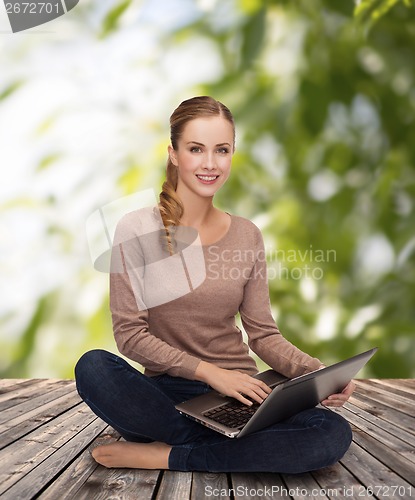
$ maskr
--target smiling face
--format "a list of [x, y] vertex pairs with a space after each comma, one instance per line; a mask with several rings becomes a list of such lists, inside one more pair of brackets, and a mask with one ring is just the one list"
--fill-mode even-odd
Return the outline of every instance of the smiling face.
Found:
[[191, 193], [204, 197], [212, 197], [226, 181], [230, 174], [231, 162], [234, 149], [234, 132], [232, 124], [225, 118], [219, 115], [218, 116], [197, 118], [190, 121], [186, 124], [178, 141], [176, 149], [169, 145], [169, 153], [172, 163], [177, 167], [178, 173], [177, 193], [182, 197], [186, 197]]

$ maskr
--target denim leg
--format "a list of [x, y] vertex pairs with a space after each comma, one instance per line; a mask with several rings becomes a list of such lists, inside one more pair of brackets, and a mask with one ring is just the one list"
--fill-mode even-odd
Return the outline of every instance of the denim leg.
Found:
[[75, 369], [76, 386], [79, 394], [86, 404], [103, 420], [113, 427], [128, 441], [144, 442], [159, 441], [169, 444], [181, 444], [189, 442], [194, 443], [216, 433], [179, 414], [174, 405], [181, 401], [207, 391], [209, 386], [205, 384], [181, 379], [175, 384], [169, 380], [175, 378], [167, 375], [153, 378], [145, 376], [118, 356], [103, 350], [93, 350], [84, 354], [77, 363]]
[[151, 378], [140, 373], [120, 357], [102, 350], [94, 350], [83, 355], [76, 365], [75, 372], [77, 388], [81, 397], [97, 415], [114, 428], [127, 440], [140, 442], [161, 441], [173, 446], [169, 458], [169, 469], [187, 471], [230, 472], [244, 472], [257, 471], [289, 473], [299, 473], [324, 467], [337, 462], [344, 454], [350, 445], [352, 435], [350, 427], [346, 420], [336, 413], [325, 409], [315, 408], [301, 412], [283, 422], [239, 439], [228, 438], [198, 424], [179, 414], [174, 406], [178, 402], [208, 391], [206, 384], [164, 375]]
[[336, 463], [344, 454], [350, 446], [352, 435], [350, 426], [344, 418], [332, 411], [319, 408], [314, 408], [299, 413], [283, 422], [238, 439], [230, 439], [218, 435], [198, 444], [173, 447], [169, 457], [169, 468], [173, 470], [221, 472], [265, 472], [300, 473], [321, 468]]

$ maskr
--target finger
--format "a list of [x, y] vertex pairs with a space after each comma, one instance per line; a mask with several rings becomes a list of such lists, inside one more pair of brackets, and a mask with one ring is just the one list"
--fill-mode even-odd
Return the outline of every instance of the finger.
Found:
[[252, 388], [257, 389], [267, 394], [270, 394], [272, 391], [272, 389], [266, 384], [262, 381], [252, 378], [251, 377], [250, 383]]
[[259, 394], [253, 390], [249, 390], [251, 391], [246, 391], [245, 394], [258, 403], [261, 404], [268, 395], [267, 393], [262, 392], [262, 395]]
[[331, 403], [331, 406], [336, 407], [342, 407], [345, 403], [345, 401], [341, 400], [336, 400]]
[[261, 381], [256, 381], [259, 382], [259, 386], [266, 394], [270, 394], [272, 391], [272, 390], [268, 385]]
[[260, 402], [261, 402], [264, 400], [268, 397], [269, 393], [264, 391], [263, 389], [259, 388], [254, 388], [253, 391], [258, 397], [261, 401], [257, 401]]
[[242, 403], [248, 406], [252, 406], [253, 402], [249, 400], [244, 397], [244, 395], [239, 392], [234, 392], [236, 393], [232, 396], [236, 399]]
[[242, 402], [242, 403], [251, 405], [253, 401], [259, 403], [257, 404], [261, 404], [268, 395], [268, 394], [262, 391], [262, 394], [258, 394], [256, 391], [247, 387], [236, 392], [235, 398]]
[[348, 401], [349, 397], [344, 394], [336, 394], [329, 396], [325, 401], [324, 399], [324, 403], [329, 406], [342, 406]]
[[348, 399], [340, 396], [342, 395], [331, 395], [320, 403], [328, 406], [332, 406], [336, 404], [340, 401], [343, 403]]
[[349, 398], [343, 395], [333, 395], [326, 399], [335, 404], [339, 402], [342, 404], [344, 404], [348, 399]]
[[253, 384], [249, 386], [247, 386], [240, 392], [243, 392], [252, 398], [259, 403], [262, 403], [265, 398], [269, 396], [269, 392], [264, 390], [262, 387]]
[[348, 397], [345, 393], [337, 393], [335, 394], [329, 395], [327, 399], [333, 399], [331, 400], [338, 399], [344, 400], [348, 399]]
[[342, 406], [350, 397], [353, 393], [356, 387], [355, 383], [351, 380], [348, 385], [344, 388], [342, 392], [330, 395], [329, 397], [320, 403], [326, 406]]
[[331, 407], [342, 407], [345, 402], [346, 401], [336, 400], [331, 400], [325, 399], [327, 400], [324, 400], [320, 403], [324, 406]]
[[245, 383], [249, 385], [250, 387], [255, 386], [259, 388], [263, 391], [268, 394], [272, 392], [272, 389], [264, 382], [260, 380], [250, 376], [247, 376], [246, 380], [245, 378]]
[[345, 388], [345, 389], [341, 392], [349, 397], [351, 396], [351, 395], [354, 391], [356, 387], [355, 383], [351, 381]]

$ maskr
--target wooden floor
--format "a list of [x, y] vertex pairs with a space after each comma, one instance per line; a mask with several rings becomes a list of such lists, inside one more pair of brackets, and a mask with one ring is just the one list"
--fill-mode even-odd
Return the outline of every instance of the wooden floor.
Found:
[[347, 498], [415, 498], [415, 380], [388, 379], [382, 380], [358, 380], [356, 393], [345, 408], [338, 411], [348, 419], [354, 429], [354, 440], [350, 449], [340, 463], [316, 472], [298, 475], [278, 474], [215, 474], [119, 469], [108, 469], [97, 465], [90, 455], [89, 448], [98, 441], [109, 442], [119, 438], [115, 432], [93, 414], [77, 395], [73, 381], [44, 379], [16, 380], [0, 380], [0, 497], [13, 500], [37, 498], [46, 499], [161, 499], [198, 500], [203, 498], [244, 499], [290, 498], [296, 499]]

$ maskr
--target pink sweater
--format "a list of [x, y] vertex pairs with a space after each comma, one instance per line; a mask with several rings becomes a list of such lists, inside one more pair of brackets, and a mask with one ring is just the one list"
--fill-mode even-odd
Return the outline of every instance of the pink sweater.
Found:
[[[201, 360], [215, 364], [221, 368], [238, 370], [254, 376], [258, 371], [255, 361], [249, 354], [249, 348], [272, 368], [288, 377], [293, 377], [319, 368], [321, 361], [304, 353], [285, 339], [278, 329], [271, 313], [263, 238], [257, 226], [247, 219], [232, 214], [230, 229], [217, 243], [205, 246], [197, 245], [204, 261], [206, 277], [199, 286], [189, 288], [189, 292], [155, 306], [147, 307], [141, 299], [147, 296], [143, 282], [146, 270], [142, 263], [152, 262], [157, 265], [157, 254], [153, 238], [151, 251], [140, 243], [143, 234], [163, 229], [160, 216], [157, 210], [147, 207], [127, 214], [117, 225], [112, 255], [112, 271], [110, 275], [110, 304], [115, 338], [119, 351], [127, 357], [141, 364], [149, 376], [165, 373], [193, 380], [197, 366]], [[173, 267], [171, 261], [160, 258], [159, 262], [164, 264], [164, 271], [147, 292], [156, 297], [175, 283], [175, 276], [166, 276]], [[238, 311], [247, 336], [248, 346], [244, 341], [242, 333], [234, 321]], [[177, 278], [177, 287], [182, 286]]]

